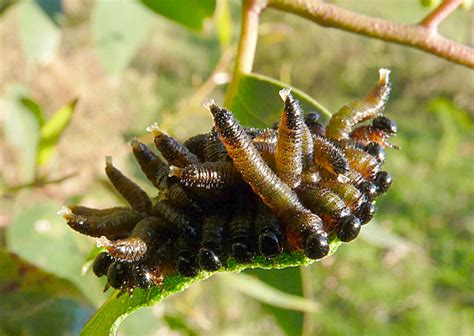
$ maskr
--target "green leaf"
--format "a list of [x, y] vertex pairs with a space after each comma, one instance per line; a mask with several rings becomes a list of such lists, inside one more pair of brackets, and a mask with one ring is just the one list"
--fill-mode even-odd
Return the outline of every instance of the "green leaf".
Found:
[[6, 88], [6, 92], [2, 99], [2, 109], [5, 114], [4, 125], [4, 132], [7, 141], [17, 149], [19, 154], [19, 173], [23, 181], [29, 181], [34, 177], [35, 171], [35, 166], [37, 151], [40, 135], [40, 126], [42, 122], [42, 116], [35, 108], [31, 109], [24, 104], [27, 92], [26, 88], [19, 85], [13, 85]]
[[220, 45], [223, 48], [227, 47], [231, 44], [232, 40], [232, 19], [230, 14], [229, 1], [227, 0], [220, 0], [217, 4], [215, 19], [215, 24], [217, 29], [217, 33]]
[[[242, 273], [238, 274], [226, 275], [224, 283], [246, 295], [269, 305], [289, 310], [301, 311], [302, 312], [315, 312], [318, 308], [317, 303], [297, 295], [288, 294], [287, 292], [276, 288], [261, 280], [257, 277]], [[282, 271], [275, 271], [276, 277], [280, 280]], [[292, 282], [298, 283], [297, 282], [298, 277], [292, 277]], [[290, 270], [294, 270], [298, 271], [297, 267]]]
[[0, 292], [1, 296], [0, 305], [0, 335], [73, 335], [78, 334], [81, 328], [95, 309], [84, 297], [76, 287], [68, 281], [55, 277], [24, 261], [17, 256], [4, 250], [0, 250]]
[[216, 5], [216, 0], [163, 0], [159, 1], [153, 0], [140, 0], [143, 4], [156, 13], [166, 17], [169, 19], [181, 24], [188, 28], [195, 30], [202, 30], [203, 26], [203, 21], [204, 19], [213, 15]]
[[20, 100], [21, 104], [25, 107], [30, 110], [31, 113], [35, 116], [39, 123], [40, 127], [42, 127], [44, 123], [44, 114], [42, 109], [36, 102], [31, 99], [27, 97], [21, 97]]
[[[24, 1], [19, 3], [19, 24], [20, 38], [23, 49], [27, 57], [34, 61], [41, 62], [47, 62], [51, 60], [55, 54], [59, 45], [61, 36], [61, 31], [57, 21], [57, 6], [52, 6], [48, 7], [46, 1]], [[49, 1], [51, 3], [58, 1]]]
[[[229, 107], [241, 124], [246, 126], [261, 127], [269, 127], [268, 121], [273, 120], [278, 120], [282, 109], [283, 104], [278, 93], [283, 88], [288, 88], [289, 86], [283, 83], [261, 75], [253, 73], [248, 75], [242, 75], [239, 78], [238, 87], [236, 92]], [[299, 101], [302, 108], [307, 112], [314, 111], [319, 113], [322, 121], [327, 121], [331, 114], [323, 106], [303, 92], [299, 90], [292, 88], [292, 93]]]
[[102, 292], [103, 282], [91, 274], [84, 276], [80, 273], [85, 259], [89, 252], [93, 239], [75, 234], [64, 222], [62, 218], [56, 214], [62, 204], [51, 202], [37, 204], [31, 207], [20, 207], [21, 212], [14, 216], [11, 223], [7, 228], [7, 240], [9, 249], [24, 259], [40, 267], [44, 270], [71, 281], [79, 287], [92, 302], [100, 305], [106, 297]]
[[[99, 336], [104, 335], [115, 334], [120, 323], [130, 314], [141, 307], [154, 305], [171, 295], [182, 291], [195, 283], [208, 278], [215, 273], [201, 272], [196, 278], [188, 278], [178, 275], [169, 276], [164, 279], [163, 288], [154, 287], [146, 291], [138, 288], [134, 290], [132, 298], [126, 295], [117, 298], [118, 291], [115, 291], [111, 297], [107, 300], [86, 325], [83, 330], [83, 335], [95, 335]], [[252, 264], [237, 264], [231, 259], [228, 260], [227, 268], [219, 272], [240, 272], [248, 268], [278, 269], [295, 266], [312, 264], [315, 260], [311, 260], [298, 253], [289, 254], [285, 253], [279, 257], [271, 260], [258, 256]], [[330, 254], [334, 253], [340, 244], [338, 241], [332, 241]]]
[[61, 135], [69, 123], [75, 109], [77, 103], [77, 99], [75, 99], [59, 109], [41, 128], [38, 150], [37, 162], [38, 166], [43, 166], [48, 162], [53, 154]]
[[153, 15], [137, 2], [133, 1], [96, 1], [94, 6], [92, 18], [92, 32], [94, 37], [99, 59], [106, 71], [111, 74], [116, 74], [125, 68], [129, 63], [144, 40], [147, 36], [153, 22]]
[[[301, 282], [301, 273], [299, 268], [289, 268], [270, 272], [266, 272], [258, 269], [252, 270], [248, 270], [246, 273], [256, 277], [261, 281], [271, 287], [283, 292], [291, 296], [302, 297], [303, 293]], [[286, 335], [301, 335], [303, 327], [303, 323], [304, 315], [301, 311], [289, 310], [288, 307], [283, 307], [269, 303], [263, 305], [263, 308], [274, 317], [274, 319], [280, 326], [284, 330]], [[314, 304], [313, 308], [317, 308]]]

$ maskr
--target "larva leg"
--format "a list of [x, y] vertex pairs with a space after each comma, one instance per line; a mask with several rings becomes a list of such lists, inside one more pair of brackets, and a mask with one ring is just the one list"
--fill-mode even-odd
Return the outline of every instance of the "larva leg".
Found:
[[295, 249], [306, 249], [304, 241], [311, 235], [317, 236], [312, 242], [311, 247], [315, 252], [308, 252], [313, 258], [316, 254], [320, 258], [326, 255], [329, 251], [327, 240], [322, 230], [323, 224], [320, 218], [303, 207], [296, 195], [288, 186], [280, 180], [264, 161], [256, 149], [251, 140], [229, 111], [225, 110], [211, 102], [206, 105], [214, 117], [215, 124], [225, 146], [236, 167], [241, 173], [244, 179], [252, 188], [255, 192], [285, 224], [288, 237], [291, 237], [291, 247]]
[[151, 132], [154, 138], [154, 142], [156, 147], [167, 161], [171, 165], [182, 167], [186, 166], [186, 165], [199, 163], [200, 161], [197, 156], [190, 152], [188, 148], [184, 145], [174, 138], [166, 134], [160, 129], [156, 123], [147, 128], [147, 131]]
[[376, 143], [384, 148], [398, 148], [398, 147], [389, 142], [390, 135], [386, 131], [376, 128], [372, 126], [366, 126], [362, 126], [358, 127], [351, 132], [350, 137], [355, 142], [364, 146], [366, 146], [370, 143]]
[[118, 192], [130, 205], [134, 210], [140, 211], [148, 213], [151, 208], [151, 201], [147, 194], [139, 186], [124, 175], [116, 168], [113, 166], [111, 157], [106, 157], [106, 166], [105, 170], [108, 177], [114, 187]]
[[69, 208], [63, 207], [59, 212], [66, 220], [68, 225], [77, 232], [93, 237], [98, 237], [105, 236], [112, 240], [115, 235], [122, 235], [124, 232], [131, 231], [139, 221], [143, 219], [145, 215], [139, 212], [132, 210], [125, 210], [101, 217], [92, 217], [77, 215], [73, 213]]
[[390, 92], [390, 86], [389, 77], [390, 71], [387, 69], [379, 69], [379, 81], [372, 89], [363, 101], [357, 101], [343, 107], [336, 113], [332, 115], [326, 128], [326, 135], [329, 139], [338, 140], [348, 139], [353, 127], [360, 122], [376, 117], [381, 114], [384, 108]]
[[318, 136], [313, 136], [314, 150], [314, 160], [317, 164], [336, 176], [341, 175], [345, 175], [349, 170], [349, 165], [347, 159], [345, 155], [339, 148], [329, 141], [323, 138]]
[[222, 217], [223, 214], [212, 213], [207, 215], [203, 220], [202, 227], [202, 233], [198, 258], [199, 264], [201, 268], [207, 271], [216, 271], [223, 266], [223, 262], [225, 257], [225, 252], [224, 248], [225, 244], [224, 227]]
[[232, 162], [222, 161], [217, 162], [210, 162], [188, 165], [182, 168], [171, 166], [170, 169], [170, 176], [176, 176], [184, 186], [190, 188], [216, 190], [222, 190], [234, 186], [240, 182], [241, 176], [238, 171], [234, 167]]
[[278, 136], [275, 155], [276, 169], [278, 177], [292, 189], [299, 185], [301, 181], [301, 177], [303, 166], [303, 142], [305, 126], [303, 117], [303, 113], [298, 103], [291, 94], [289, 89], [284, 89], [280, 91], [280, 95], [284, 102], [284, 109], [281, 115], [281, 119], [278, 131]]

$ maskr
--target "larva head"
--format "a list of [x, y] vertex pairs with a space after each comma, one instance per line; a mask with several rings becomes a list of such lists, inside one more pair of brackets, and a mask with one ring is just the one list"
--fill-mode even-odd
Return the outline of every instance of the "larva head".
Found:
[[382, 163], [385, 162], [386, 156], [386, 154], [384, 148], [379, 144], [375, 142], [371, 142], [365, 147], [365, 151], [369, 154], [376, 158], [378, 162]]
[[211, 249], [205, 248], [204, 247], [199, 250], [198, 259], [199, 264], [201, 267], [203, 269], [210, 272], [216, 271], [222, 267], [222, 264], [217, 255]]
[[305, 256], [311, 259], [320, 259], [324, 257], [328, 254], [330, 249], [328, 241], [325, 232], [319, 231], [315, 233], [310, 235], [307, 239], [305, 244], [304, 251]]
[[377, 192], [379, 195], [384, 193], [388, 191], [389, 188], [392, 183], [392, 178], [391, 174], [385, 171], [381, 171], [377, 173], [375, 177], [374, 182], [377, 188]]
[[246, 243], [242, 242], [239, 242], [232, 244], [231, 251], [231, 256], [239, 263], [247, 263], [251, 262], [254, 258], [254, 254], [252, 250]]
[[130, 263], [125, 262], [115, 261], [110, 266], [108, 269], [107, 276], [108, 282], [113, 288], [118, 289], [122, 289], [128, 287], [128, 286], [132, 279]]
[[374, 200], [377, 195], [377, 186], [373, 183], [369, 181], [363, 181], [358, 185], [358, 189], [364, 194], [369, 201], [370, 201]]
[[360, 220], [362, 225], [368, 223], [373, 217], [375, 213], [376, 209], [374, 205], [370, 202], [365, 202], [360, 205], [355, 214], [359, 219]]
[[372, 122], [373, 127], [382, 131], [386, 133], [391, 136], [392, 136], [396, 135], [397, 131], [397, 127], [396, 122], [384, 116], [377, 116]]
[[132, 276], [133, 286], [142, 288], [147, 289], [155, 285], [161, 285], [163, 278], [160, 269], [158, 265], [150, 266], [142, 264], [137, 264], [132, 266]]
[[361, 223], [359, 219], [353, 215], [351, 215], [344, 217], [340, 222], [340, 223], [339, 227], [337, 231], [337, 235], [340, 240], [344, 242], [348, 242], [356, 238], [358, 235], [360, 231], [361, 227]]
[[265, 232], [260, 235], [258, 240], [259, 250], [264, 257], [271, 258], [275, 257], [281, 254], [283, 250], [282, 243], [278, 236], [272, 232]]
[[177, 261], [176, 264], [176, 271], [182, 275], [188, 277], [194, 277], [198, 275], [199, 271], [195, 258], [190, 258], [183, 256], [179, 256]]
[[92, 269], [94, 273], [97, 277], [101, 277], [107, 274], [108, 269], [114, 260], [112, 259], [108, 253], [104, 252], [98, 254], [94, 260], [93, 264]]

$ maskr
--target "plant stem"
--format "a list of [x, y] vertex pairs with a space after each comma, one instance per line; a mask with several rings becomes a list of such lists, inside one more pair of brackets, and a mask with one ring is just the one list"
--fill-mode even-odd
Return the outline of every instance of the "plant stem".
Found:
[[241, 74], [248, 74], [252, 72], [258, 37], [259, 17], [264, 6], [262, 0], [243, 0], [241, 30], [238, 46], [237, 55], [232, 79], [229, 85], [226, 96], [224, 105], [228, 107], [230, 106], [236, 94], [238, 87]]
[[[467, 46], [448, 39], [438, 34], [434, 34], [432, 29], [420, 24], [404, 24], [392, 22], [356, 13], [322, 1], [306, 0], [268, 0], [267, 6], [277, 9], [295, 14], [310, 20], [323, 26], [335, 28], [382, 40], [416, 48], [434, 55], [474, 69], [474, 49]], [[447, 9], [443, 8], [439, 10], [442, 14], [435, 14], [434, 25], [440, 22], [452, 11], [451, 4], [446, 4]]]
[[437, 32], [437, 29], [441, 22], [445, 20], [455, 9], [461, 5], [462, 0], [444, 0], [437, 8], [421, 21], [420, 25], [425, 26], [429, 31]]

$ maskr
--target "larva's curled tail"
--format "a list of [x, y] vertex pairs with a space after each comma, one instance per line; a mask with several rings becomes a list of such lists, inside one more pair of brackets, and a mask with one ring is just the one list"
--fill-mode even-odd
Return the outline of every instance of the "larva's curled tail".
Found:
[[363, 121], [377, 117], [383, 110], [390, 93], [390, 85], [389, 78], [390, 70], [383, 68], [379, 70], [379, 80], [369, 93], [364, 100], [354, 102], [348, 105], [343, 106], [339, 111], [332, 116], [326, 128], [326, 137], [333, 140], [342, 140], [349, 139], [350, 135], [354, 126]]

